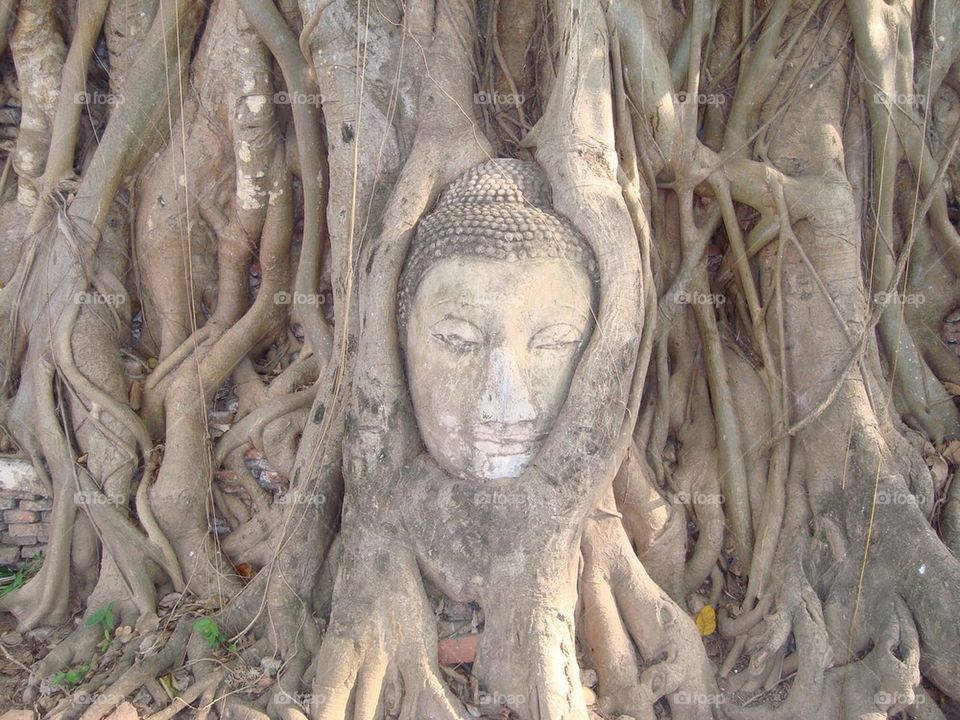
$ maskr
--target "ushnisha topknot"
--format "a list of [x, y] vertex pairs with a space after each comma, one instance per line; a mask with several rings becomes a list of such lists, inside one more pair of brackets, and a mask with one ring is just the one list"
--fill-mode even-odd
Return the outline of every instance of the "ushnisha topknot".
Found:
[[553, 210], [549, 184], [537, 163], [512, 159], [495, 159], [474, 167], [452, 182], [442, 193], [434, 209], [420, 220], [401, 275], [398, 292], [398, 321], [400, 337], [404, 337], [410, 305], [422, 278], [435, 263], [447, 258], [465, 256], [513, 261], [544, 258], [560, 258], [585, 268], [595, 288], [599, 283], [597, 264], [590, 246], [571, 223]]

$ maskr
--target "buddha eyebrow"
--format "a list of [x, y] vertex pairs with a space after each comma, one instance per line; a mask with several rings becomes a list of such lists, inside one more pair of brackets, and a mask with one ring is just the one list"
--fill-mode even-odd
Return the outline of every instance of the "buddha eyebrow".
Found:
[[[589, 321], [593, 316], [593, 310], [582, 310], [575, 305], [567, 304], [561, 304], [557, 306], [565, 309], [572, 310], [576, 313], [577, 317]], [[557, 322], [565, 322], [561, 320]]]
[[455, 305], [459, 307], [469, 307], [479, 309], [483, 309], [483, 306], [465, 301], [456, 299], [442, 299], [433, 303], [428, 307], [437, 307], [445, 305]]
[[437, 322], [441, 322], [445, 320], [460, 320], [468, 323], [472, 325], [475, 324], [469, 320], [458, 315], [452, 312], [448, 312], [443, 315]]

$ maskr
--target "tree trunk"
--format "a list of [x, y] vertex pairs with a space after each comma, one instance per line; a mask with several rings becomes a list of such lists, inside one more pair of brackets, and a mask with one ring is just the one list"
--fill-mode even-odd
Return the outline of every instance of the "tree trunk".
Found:
[[[602, 3], [417, 0], [396, 6], [334, 0], [13, 0], [0, 3], [4, 107], [0, 108], [0, 452], [29, 459], [53, 500], [44, 559], [0, 598], [23, 632], [68, 622], [78, 597], [86, 620], [33, 666], [16, 703], [98, 720], [128, 697], [147, 715], [167, 704], [156, 680], [169, 672], [182, 695], [158, 719], [196, 700], [202, 717], [420, 718], [517, 717], [532, 720], [611, 718], [945, 718], [960, 714], [960, 359], [960, 201], [960, 10], [941, 2]], [[426, 294], [475, 309], [423, 321]]]

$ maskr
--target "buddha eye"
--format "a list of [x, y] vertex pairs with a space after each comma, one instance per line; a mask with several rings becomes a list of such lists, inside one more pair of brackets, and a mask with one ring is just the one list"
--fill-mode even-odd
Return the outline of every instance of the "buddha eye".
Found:
[[447, 318], [433, 325], [431, 329], [432, 337], [437, 339], [454, 352], [463, 353], [479, 348], [482, 344], [484, 339], [482, 331], [470, 322], [461, 319]]
[[566, 323], [559, 323], [545, 327], [536, 332], [530, 341], [530, 348], [550, 350], [567, 349], [582, 342], [582, 331], [574, 326]]

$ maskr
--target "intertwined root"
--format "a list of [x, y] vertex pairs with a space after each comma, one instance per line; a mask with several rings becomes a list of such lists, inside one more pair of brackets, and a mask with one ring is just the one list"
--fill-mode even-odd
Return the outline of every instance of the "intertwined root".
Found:
[[598, 673], [600, 704], [605, 711], [637, 717], [654, 717], [653, 704], [664, 695], [670, 699], [672, 712], [676, 718], [712, 718], [718, 695], [711, 666], [693, 620], [665, 592], [652, 581], [631, 547], [619, 519], [609, 515], [596, 515], [587, 522], [582, 542], [583, 567], [580, 582], [580, 606], [581, 636], [591, 663]]
[[[905, 602], [898, 596], [888, 597], [868, 613], [870, 650], [861, 658], [844, 661], [831, 650], [827, 628], [818, 598], [807, 585], [799, 593], [787, 592], [781, 597], [786, 603], [768, 618], [748, 646], [751, 661], [740, 677], [732, 677], [736, 689], [747, 694], [770, 688], [771, 671], [778, 666], [781, 671], [772, 675], [775, 682], [791, 671], [796, 672], [792, 689], [786, 700], [776, 708], [777, 717], [800, 720], [809, 717], [838, 718], [855, 717], [860, 718], [889, 717], [913, 705], [918, 697], [920, 677], [920, 645], [915, 623]], [[763, 707], [743, 707], [727, 704], [727, 716], [744, 720], [760, 720], [769, 716], [770, 709]], [[787, 634], [792, 633], [797, 643], [793, 654], [785, 658]]]
[[341, 563], [333, 598], [333, 616], [314, 664], [309, 709], [313, 720], [342, 720], [347, 717], [372, 719], [383, 714], [411, 719], [463, 720], [467, 717], [462, 707], [441, 679], [437, 662], [436, 623], [413, 555], [406, 549], [381, 537], [361, 531], [350, 536], [351, 542]]
[[[206, 491], [212, 468], [200, 468], [198, 458], [206, 456], [202, 410], [179, 412], [229, 375], [232, 364], [248, 362], [258, 350], [244, 345], [248, 333], [259, 338], [250, 345], [268, 344], [275, 317], [257, 316], [256, 328], [236, 323], [238, 310], [247, 303], [249, 255], [264, 220], [262, 208], [244, 207], [244, 201], [265, 200], [265, 188], [276, 178], [289, 177], [288, 169], [311, 182], [325, 173], [315, 160], [329, 158], [332, 279], [337, 295], [337, 343], [344, 353], [333, 361], [352, 379], [357, 336], [356, 309], [383, 289], [381, 275], [365, 277], [363, 294], [352, 292], [356, 246], [370, 244], [358, 229], [384, 224], [390, 229], [383, 246], [397, 247], [440, 183], [436, 170], [485, 159], [492, 153], [484, 139], [478, 139], [471, 112], [473, 35], [465, 22], [454, 35], [469, 48], [432, 33], [451, 18], [444, 3], [407, 3], [404, 16], [382, 6], [364, 26], [367, 39], [363, 65], [367, 91], [356, 97], [356, 49], [351, 32], [352, 8], [336, 3], [320, 18], [327, 5], [305, 0], [300, 4], [302, 20], [312, 28], [328, 138], [322, 141], [291, 125], [285, 136], [298, 135], [298, 156], [310, 160], [274, 169], [272, 151], [279, 147], [288, 112], [272, 108], [272, 54], [299, 55], [293, 28], [270, 34], [270, 51], [234, 2], [215, 3], [206, 24], [204, 43], [194, 51], [193, 33], [200, 21], [202, 4], [191, 0], [163, 1], [150, 44], [144, 41], [152, 19], [147, 11], [132, 29], [121, 3], [89, 2], [97, 11], [77, 14], [69, 58], [49, 0], [21, 0], [10, 45], [19, 76], [22, 118], [9, 179], [17, 179], [17, 194], [3, 210], [9, 223], [30, 226], [26, 242], [4, 243], [4, 281], [13, 273], [7, 248], [24, 255], [21, 267], [0, 304], [4, 320], [0, 325], [0, 403], [14, 403], [4, 420], [17, 426], [16, 439], [42, 472], [51, 472], [55, 494], [54, 536], [43, 572], [3, 602], [27, 627], [66, 617], [70, 573], [88, 587], [99, 572], [99, 584], [89, 600], [90, 609], [114, 602], [123, 623], [133, 625], [138, 614], [148, 615], [159, 592], [179, 575], [149, 527], [145, 537], [127, 517], [127, 500], [139, 465], [147, 465], [148, 449], [163, 433], [163, 424], [150, 416], [167, 399], [166, 386], [147, 394], [149, 437], [138, 437], [117, 363], [115, 317], [69, 307], [76, 290], [104, 289], [127, 272], [112, 261], [127, 254], [126, 228], [103, 225], [104, 208], [126, 204], [133, 197], [116, 193], [122, 181], [140, 174], [136, 236], [142, 242], [136, 248], [146, 316], [145, 344], [160, 352], [160, 376], [171, 369], [164, 358], [184, 348], [173, 369], [182, 362], [189, 376], [196, 366], [217, 367], [210, 380], [183, 383], [171, 399], [163, 480], [156, 495], [162, 527], [174, 536], [183, 561], [202, 548], [204, 564], [183, 563], [185, 569], [206, 576], [194, 587], [217, 587], [225, 565], [217, 562], [208, 531]], [[765, 539], [751, 577], [768, 577], [787, 566], [772, 563], [772, 547], [800, 541], [792, 528], [781, 532], [777, 523], [790, 464], [789, 483], [814, 496], [826, 484], [851, 496], [847, 509], [852, 516], [868, 507], [874, 489], [853, 488], [848, 479], [873, 477], [874, 467], [864, 462], [840, 482], [834, 468], [845, 466], [848, 449], [841, 446], [850, 419], [845, 413], [820, 416], [824, 407], [809, 389], [833, 385], [841, 400], [857, 394], [856, 383], [886, 385], [882, 371], [860, 369], [884, 356], [896, 378], [897, 404], [933, 438], [958, 426], [955, 408], [939, 380], [956, 380], [957, 363], [918, 333], [940, 321], [948, 289], [955, 285], [960, 243], [950, 223], [937, 163], [953, 176], [957, 163], [929, 155], [921, 129], [927, 125], [915, 103], [899, 107], [914, 87], [933, 94], [956, 61], [959, 45], [949, 3], [934, 3], [935, 29], [908, 2], [870, 3], [852, 0], [846, 4], [848, 18], [815, 27], [824, 50], [811, 64], [804, 48], [812, 38], [805, 16], [787, 3], [774, 3], [773, 11], [759, 20], [759, 41], [752, 54], [727, 110], [695, 108], [696, 102], [676, 102], [674, 74], [689, 65], [688, 95], [696, 98], [697, 59], [668, 58], [640, 3], [611, 4], [598, 24], [594, 8], [554, 12], [554, 18], [594, 23], [586, 33], [572, 35], [597, 41], [565, 46], [567, 26], [558, 24], [548, 50], [564, 72], [556, 80], [547, 120], [527, 142], [561, 186], [558, 194], [571, 217], [590, 230], [622, 215], [618, 202], [599, 214], [572, 189], [596, 185], [591, 170], [614, 165], [628, 177], [622, 189], [643, 195], [646, 214], [657, 215], [657, 182], [671, 176], [685, 214], [700, 200], [723, 217], [730, 244], [724, 271], [739, 278], [739, 288], [730, 286], [740, 306], [732, 313], [698, 307], [684, 314], [696, 318], [704, 338], [683, 337], [668, 327], [671, 339], [690, 361], [689, 369], [682, 358], [673, 367], [700, 373], [701, 348], [713, 368], [709, 395], [700, 392], [711, 413], [699, 414], [710, 434], [676, 432], [689, 453], [721, 443], [729, 457], [735, 430], [716, 363], [727, 350], [716, 335], [718, 324], [761, 351], [763, 371], [769, 379], [781, 379], [798, 401], [791, 420], [824, 424], [830, 432], [811, 439], [796, 433], [790, 462], [777, 465], [783, 476], [763, 468], [759, 493], [752, 486], [748, 506], [743, 503], [742, 473], [727, 460], [715, 475], [723, 477], [726, 506], [695, 507], [700, 533], [694, 562], [687, 565], [686, 587], [667, 588], [675, 600], [700, 583], [714, 568], [723, 535], [721, 522], [725, 516], [736, 529], [753, 526]], [[919, 511], [911, 506], [901, 513], [878, 513], [869, 533], [863, 518], [836, 525], [838, 547], [849, 556], [842, 582], [818, 584], [812, 574], [791, 568], [779, 586], [759, 580], [758, 603], [738, 619], [740, 632], [772, 610], [746, 642], [750, 663], [740, 682], [741, 689], [767, 688], [781, 666], [796, 665], [795, 693], [780, 712], [784, 717], [837, 716], [884, 717], [912, 701], [918, 662], [926, 676], [955, 698], [960, 698], [960, 627], [954, 612], [960, 575], [956, 556], [947, 552]], [[653, 585], [621, 536], [616, 519], [594, 518], [585, 527], [581, 584], [581, 637], [601, 675], [600, 694], [603, 705], [638, 717], [649, 716], [655, 698], [667, 695], [675, 717], [697, 717], [712, 709], [713, 686], [699, 641], [687, 617]], [[436, 634], [420, 594], [402, 601], [407, 611], [402, 617], [371, 599], [364, 617], [344, 618], [340, 608], [317, 669], [324, 716], [375, 714], [380, 691], [386, 689], [385, 704], [409, 717], [458, 717], [459, 709], [439, 683], [432, 648], [414, 640]], [[298, 687], [316, 638], [303, 642], [300, 632], [312, 620], [306, 608], [312, 570], [310, 552], [322, 553], [337, 525], [340, 497], [329, 494], [333, 507], [299, 522], [324, 524], [323, 530], [297, 537], [298, 549], [276, 565], [270, 562], [275, 546], [262, 541], [257, 558], [266, 569], [253, 592], [235, 601], [232, 625], [239, 631], [250, 627], [288, 663], [283, 683]], [[571, 613], [563, 608], [559, 618], [549, 617], [554, 605], [530, 603], [522, 609], [537, 620], [524, 644], [525, 672], [509, 676], [512, 665], [506, 663], [497, 684], [525, 695], [531, 715], [582, 713], [571, 655]], [[125, 89], [125, 111], [111, 112], [111, 130], [97, 139], [95, 159], [71, 133], [52, 133], [53, 128], [75, 125], [80, 112], [68, 93], [56, 90], [84, 84], [102, 12], [106, 7], [110, 90]], [[708, 234], [689, 223], [679, 239], [671, 222], [657, 222], [657, 244], [663, 258], [683, 245], [680, 273], [698, 270]], [[37, 678], [88, 656], [98, 639], [95, 629], [83, 626], [36, 667]], [[742, 13], [721, 13], [711, 36], [718, 49], [703, 63], [733, 63], [746, 56], [725, 46], [724, 34], [738, 38], [750, 23], [754, 9], [745, 5]], [[925, 305], [885, 308], [880, 318], [867, 319], [862, 309], [875, 300], [869, 293], [894, 287], [899, 276], [909, 277], [911, 292], [928, 292]], [[504, 56], [515, 69], [530, 48], [531, 21], [525, 35], [514, 26], [485, 39], [487, 54]], [[383, 199], [371, 188], [392, 185], [419, 123], [427, 129], [416, 138], [416, 160], [400, 185], [413, 189], [382, 218], [378, 214]], [[219, 317], [194, 337], [202, 353], [188, 339], [191, 324], [204, 319], [201, 307], [189, 297], [210, 290], [206, 281], [216, 276], [225, 291], [218, 301]], [[77, 482], [89, 491], [91, 480], [102, 486], [102, 497], [118, 501], [124, 511], [102, 508], [78, 517], [71, 499]], [[51, 197], [57, 202], [52, 254], [38, 242], [32, 208], [46, 208]], [[785, 298], [787, 337], [780, 337], [780, 358], [763, 353], [766, 335], [774, 343], [778, 296]], [[683, 558], [683, 527], [672, 536], [661, 535], [664, 564], [675, 568]], [[209, 82], [202, 57], [220, 44], [242, 51], [218, 56], [218, 82]], [[570, 110], [590, 107], [594, 118], [611, 114], [617, 117], [615, 133], [607, 123], [596, 132], [575, 126], [590, 114]], [[224, 342], [220, 359], [212, 363], [205, 356], [218, 333], [233, 327], [243, 342]], [[373, 343], [392, 343], [389, 321], [365, 316]], [[752, 393], [735, 409], [741, 415], [755, 411], [757, 398], [769, 391], [773, 399], [781, 390], [774, 381]], [[221, 177], [231, 178], [236, 169], [237, 188], [227, 181], [225, 196], [238, 191], [239, 206], [221, 218]], [[850, 187], [872, 187], [874, 205], [861, 219]], [[883, 392], [871, 399], [871, 417], [857, 416], [857, 422], [886, 425], [879, 410], [891, 404]], [[745, 254], [740, 222], [747, 205], [758, 213]], [[374, 444], [373, 459], [382, 448], [411, 452], [417, 443], [401, 433], [391, 444]], [[911, 164], [919, 190], [894, 178], [901, 156]], [[308, 235], [317, 233], [317, 210], [324, 205], [313, 187], [305, 215], [313, 214]], [[331, 348], [309, 328], [308, 338], [324, 367]], [[280, 523], [281, 512], [258, 515], [265, 539]], [[284, 467], [313, 472], [313, 460], [292, 463], [288, 451], [276, 455]], [[849, 76], [857, 70], [864, 72], [858, 102], [850, 102]], [[849, 338], [865, 327], [868, 340], [851, 360]], [[311, 419], [331, 407], [325, 388], [334, 384], [328, 375]], [[649, 572], [663, 587], [681, 577], [650, 565]], [[696, 55], [700, 14], [696, 12], [686, 18]], [[185, 524], [175, 502], [185, 487], [191, 521]], [[759, 307], [749, 291], [756, 271], [764, 278]], [[420, 589], [422, 582], [413, 566], [399, 584]], [[150, 501], [134, 506], [143, 527], [150, 524]], [[239, 560], [256, 549], [257, 539], [234, 545]], [[844, 66], [844, 58], [853, 58], [847, 34], [852, 25], [858, 67]], [[809, 86], [802, 103], [784, 101], [798, 86]], [[165, 141], [169, 144], [158, 160], [146, 166], [144, 160]], [[745, 431], [739, 450], [753, 447], [757, 432]], [[724, 155], [697, 161], [704, 144]], [[917, 80], [913, 81], [912, 33], [918, 45]], [[796, 258], [794, 229], [802, 222], [813, 227], [809, 234], [800, 231]], [[318, 281], [317, 264], [304, 262], [309, 282]], [[872, 335], [878, 319], [883, 343], [877, 354]], [[658, 455], [666, 440], [653, 432], [652, 454]], [[221, 265], [214, 272], [213, 243], [224, 251]], [[652, 157], [642, 158], [645, 133], [651, 134]], [[893, 610], [876, 600], [890, 594], [899, 598]], [[636, 164], [650, 163], [644, 183], [638, 181]], [[74, 474], [77, 457], [86, 457], [87, 473]], [[271, 4], [249, 3], [259, 16], [274, 8]], [[212, 685], [201, 691], [209, 700], [220, 681], [211, 673]], [[617, 196], [610, 178], [603, 178], [608, 200]], [[281, 223], [263, 236], [293, 233]], [[199, 108], [191, 107], [193, 87], [201, 87]], [[421, 99], [415, 89], [420, 78], [430, 79]], [[565, 660], [552, 666], [549, 655], [559, 648]], [[831, 506], [820, 499], [814, 514], [822, 517]], [[713, 195], [693, 191], [706, 178]], [[879, 240], [874, 249], [859, 246], [870, 235]], [[629, 539], [638, 543], [642, 528], [632, 525]], [[873, 170], [860, 153], [874, 149]], [[348, 675], [339, 675], [343, 658], [351, 658]], [[840, 554], [817, 548], [819, 556], [835, 560]], [[801, 68], [818, 67], [807, 84]], [[843, 364], [858, 378], [845, 384]], [[190, 90], [166, 106], [178, 87]], [[141, 481], [144, 499], [152, 493], [151, 483]], [[264, 110], [257, 118], [244, 112], [254, 106]], [[345, 701], [334, 689], [351, 686]], [[377, 312], [393, 302], [387, 291]], [[760, 508], [773, 519], [757, 523]], [[665, 398], [659, 414], [668, 415], [670, 402]], [[231, 699], [232, 711], [240, 717], [241, 705]], [[83, 178], [73, 178], [73, 167], [83, 168]], [[534, 18], [536, 7], [530, 3], [525, 16]], [[953, 500], [957, 499], [960, 478], [954, 480]], [[189, 214], [180, 213], [180, 203], [192, 206]], [[791, 636], [799, 649], [789, 657]], [[288, 517], [284, 518], [282, 536], [287, 539]], [[928, 275], [937, 281], [916, 287]], [[489, 50], [498, 42], [515, 46]], [[870, 266], [870, 276], [861, 278], [864, 265]], [[534, 88], [535, 82], [522, 82], [519, 88]], [[122, 441], [103, 442], [108, 433]], [[669, 282], [671, 267], [660, 268]], [[659, 390], [670, 384], [665, 373]], [[789, 60], [780, 51], [793, 48]], [[319, 245], [305, 243], [317, 255]], [[162, 314], [159, 327], [150, 320]], [[319, 444], [316, 435], [304, 445]], [[500, 11], [501, 26], [509, 14]], [[931, 108], [933, 96], [921, 102]], [[731, 194], [742, 207], [733, 208]], [[280, 714], [295, 713], [288, 705]], [[251, 709], [246, 717], [261, 717]]]
[[[788, 677], [794, 678], [787, 699], [777, 707], [778, 718], [808, 718], [815, 708], [817, 717], [886, 717], [910, 706], [911, 713], [938, 710], [915, 706], [930, 700], [920, 689], [920, 671], [949, 695], [956, 693], [958, 624], [947, 598], [960, 585], [960, 564], [942, 545], [915, 503], [897, 507], [870, 502], [887, 492], [909, 497], [904, 482], [897, 476], [877, 477], [873, 491], [862, 483], [848, 487], [845, 496], [833, 494], [810, 525], [806, 512], [789, 514], [777, 567], [782, 571], [756, 607], [736, 620], [721, 622], [721, 630], [738, 639], [724, 666], [728, 671], [744, 652], [750, 658], [747, 667], [728, 681], [743, 697], [767, 691]], [[726, 714], [736, 718], [765, 718], [769, 708], [726, 705]], [[830, 548], [821, 555], [810, 555], [811, 547]], [[869, 451], [866, 462], [876, 463], [879, 455]], [[913, 538], [908, 548], [902, 539]]]

